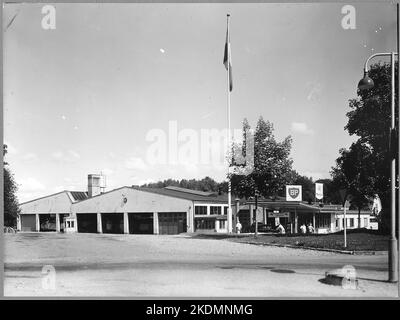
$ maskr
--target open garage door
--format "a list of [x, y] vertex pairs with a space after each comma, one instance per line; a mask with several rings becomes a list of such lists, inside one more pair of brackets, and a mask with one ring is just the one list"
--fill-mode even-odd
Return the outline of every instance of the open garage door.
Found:
[[54, 214], [41, 214], [39, 215], [40, 227], [40, 231], [45, 232], [52, 232], [56, 231], [56, 215]]
[[128, 213], [129, 225], [129, 233], [132, 234], [152, 234], [154, 233], [153, 226], [153, 213]]
[[80, 213], [76, 215], [77, 217], [77, 222], [78, 232], [85, 233], [97, 233], [97, 214], [95, 213]]
[[20, 215], [21, 223], [21, 231], [28, 231], [26, 232], [33, 231], [37, 231], [36, 228], [36, 218], [35, 214], [22, 214]]
[[187, 231], [186, 216], [186, 212], [167, 212], [169, 213], [163, 212], [165, 213], [158, 213], [159, 223], [159, 233], [162, 234], [176, 234], [183, 233]]
[[123, 217], [123, 213], [102, 213], [102, 229], [103, 233], [122, 234], [124, 233]]

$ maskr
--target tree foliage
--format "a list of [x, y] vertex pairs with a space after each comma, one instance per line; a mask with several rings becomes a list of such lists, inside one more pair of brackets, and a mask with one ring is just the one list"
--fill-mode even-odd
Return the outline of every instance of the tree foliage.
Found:
[[[366, 91], [358, 91], [358, 97], [350, 100], [348, 105], [351, 109], [347, 114], [348, 122], [345, 128], [350, 134], [358, 136], [358, 140], [352, 144], [349, 150], [340, 149], [340, 156], [336, 162], [336, 167], [332, 169], [332, 175], [335, 181], [343, 187], [351, 189], [354, 203], [358, 206], [366, 205], [368, 196], [378, 194], [382, 202], [384, 221], [387, 215], [390, 202], [390, 166], [391, 154], [389, 150], [390, 140], [391, 114], [391, 64], [376, 64], [370, 67], [369, 76], [374, 80], [374, 87]], [[396, 127], [398, 124], [398, 113], [396, 109], [395, 118]], [[397, 67], [395, 78], [397, 82]], [[395, 96], [397, 106], [397, 92]], [[397, 91], [397, 84], [395, 86]]]
[[[16, 194], [17, 190], [17, 185], [12, 174], [8, 163], [4, 161], [3, 175], [4, 177], [4, 226], [16, 227], [16, 218], [20, 211], [18, 202]], [[3, 150], [3, 159], [7, 153], [7, 145], [4, 145]]]
[[[278, 142], [275, 138], [273, 132], [273, 124], [260, 117], [258, 121], [254, 134], [254, 159], [252, 171], [245, 175], [235, 174], [231, 174], [232, 189], [235, 194], [241, 197], [247, 197], [254, 196], [256, 192], [260, 195], [266, 197], [274, 197], [281, 193], [285, 186], [290, 180], [292, 176], [292, 165], [293, 161], [290, 157], [290, 153], [292, 140], [290, 136], [286, 137], [282, 142]], [[244, 130], [249, 131], [249, 124], [244, 120]]]

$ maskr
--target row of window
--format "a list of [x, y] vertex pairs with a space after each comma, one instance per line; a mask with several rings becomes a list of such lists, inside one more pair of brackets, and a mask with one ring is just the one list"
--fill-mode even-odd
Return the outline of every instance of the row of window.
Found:
[[216, 229], [216, 223], [219, 223], [219, 229], [225, 229], [227, 225], [227, 221], [225, 220], [204, 219], [201, 218], [195, 218], [195, 230], [203, 229], [204, 230], [212, 230]]
[[[207, 206], [195, 206], [195, 215], [207, 215]], [[222, 213], [222, 207], [220, 206], [210, 206], [210, 215], [221, 215]], [[227, 208], [228, 207], [224, 206], [224, 213], [222, 214], [227, 214]]]
[[[346, 218], [346, 227], [351, 227], [349, 228], [355, 227], [355, 218]], [[368, 225], [368, 218], [364, 218], [364, 227], [367, 227]], [[340, 227], [339, 224], [340, 219], [338, 217], [336, 220], [336, 228], [338, 228]], [[344, 218], [342, 218], [342, 226], [344, 226]]]

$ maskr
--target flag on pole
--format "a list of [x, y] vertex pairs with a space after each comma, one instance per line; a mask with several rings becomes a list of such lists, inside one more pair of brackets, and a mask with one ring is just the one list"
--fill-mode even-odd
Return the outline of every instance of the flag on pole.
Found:
[[227, 29], [225, 46], [224, 53], [224, 57], [223, 64], [224, 64], [227, 71], [229, 71], [229, 86], [231, 92], [233, 87], [232, 76], [232, 72], [231, 53], [230, 39], [229, 30], [229, 14], [228, 16], [228, 22]]

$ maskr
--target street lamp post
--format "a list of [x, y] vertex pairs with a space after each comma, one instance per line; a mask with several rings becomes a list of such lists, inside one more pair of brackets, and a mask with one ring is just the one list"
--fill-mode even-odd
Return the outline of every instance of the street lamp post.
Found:
[[[395, 156], [392, 156], [391, 163], [391, 223], [389, 245], [389, 282], [398, 282], [398, 252], [396, 234], [396, 161]], [[391, 137], [393, 137], [393, 133], [395, 129], [395, 57], [399, 53], [391, 52], [389, 53], [377, 53], [372, 55], [366, 60], [364, 68], [364, 77], [359, 81], [358, 88], [360, 90], [366, 90], [370, 89], [374, 86], [374, 82], [368, 75], [368, 64], [371, 59], [378, 56], [391, 56]]]

